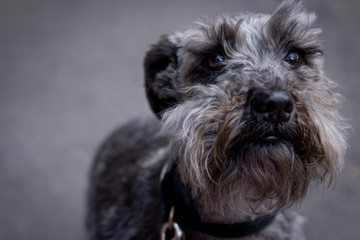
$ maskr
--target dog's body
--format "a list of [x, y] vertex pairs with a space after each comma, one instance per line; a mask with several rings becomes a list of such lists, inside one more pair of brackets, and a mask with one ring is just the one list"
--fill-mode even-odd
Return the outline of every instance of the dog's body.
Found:
[[[319, 30], [310, 28], [315, 16], [304, 11], [300, 1], [285, 1], [273, 15], [257, 14], [243, 14], [232, 17], [212, 17], [201, 23], [199, 28], [163, 37], [148, 53], [145, 59], [146, 91], [152, 109], [162, 121], [151, 119], [133, 121], [117, 131], [104, 143], [97, 156], [91, 174], [88, 223], [90, 239], [160, 239], [160, 227], [166, 223], [171, 207], [175, 207], [175, 217], [187, 239], [304, 239], [301, 227], [304, 219], [287, 208], [302, 201], [311, 182], [321, 183], [328, 175], [330, 184], [341, 168], [346, 144], [343, 137], [344, 124], [336, 109], [338, 97], [334, 90], [336, 85], [322, 74], [322, 49], [317, 37]], [[223, 231], [231, 226], [244, 226], [244, 221], [249, 228], [229, 234]], [[164, 181], [160, 189], [160, 175]], [[214, 232], [212, 228], [221, 229]]]

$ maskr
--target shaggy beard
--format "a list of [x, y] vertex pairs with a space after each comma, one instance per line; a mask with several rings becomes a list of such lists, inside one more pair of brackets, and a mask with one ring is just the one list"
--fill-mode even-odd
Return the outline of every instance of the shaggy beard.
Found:
[[252, 213], [262, 214], [276, 211], [301, 200], [305, 195], [309, 182], [307, 175], [307, 171], [298, 155], [295, 152], [293, 145], [288, 142], [279, 140], [275, 143], [251, 143], [238, 149], [232, 149], [233, 154], [231, 158], [224, 162], [222, 172], [214, 173], [214, 181], [222, 184], [213, 184], [213, 191], [218, 192], [218, 196], [222, 197], [215, 200], [215, 206], [220, 207], [227, 203], [232, 210], [239, 209], [240, 204], [239, 200], [244, 200], [250, 204], [244, 206]]
[[323, 182], [327, 174], [333, 175], [331, 162], [326, 161], [324, 150], [314, 124], [310, 120], [306, 109], [300, 109], [304, 106], [298, 105], [297, 122], [292, 124], [291, 131], [287, 128], [282, 130], [290, 139], [298, 139], [293, 141], [281, 138], [273, 142], [263, 142], [253, 136], [261, 136], [261, 128], [257, 129], [247, 118], [249, 114], [244, 113], [246, 96], [235, 96], [216, 86], [207, 87], [195, 86], [188, 90], [187, 94], [191, 99], [166, 112], [163, 117], [164, 131], [171, 136], [171, 150], [178, 162], [179, 173], [184, 184], [191, 188], [193, 198], [198, 200], [208, 211], [224, 213], [228, 211], [256, 214], [261, 214], [273, 212], [301, 201], [304, 197], [311, 181]]

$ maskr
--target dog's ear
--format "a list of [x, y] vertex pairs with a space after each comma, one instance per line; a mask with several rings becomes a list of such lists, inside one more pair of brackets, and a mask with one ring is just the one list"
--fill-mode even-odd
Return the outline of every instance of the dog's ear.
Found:
[[180, 100], [180, 95], [178, 92], [179, 85], [178, 80], [178, 59], [181, 49], [182, 33], [174, 33], [176, 34], [162, 36], [157, 44], [152, 45], [151, 49], [147, 53], [144, 60], [145, 80], [145, 84], [146, 94], [150, 105], [154, 113], [159, 117], [160, 119], [163, 111], [175, 105]]

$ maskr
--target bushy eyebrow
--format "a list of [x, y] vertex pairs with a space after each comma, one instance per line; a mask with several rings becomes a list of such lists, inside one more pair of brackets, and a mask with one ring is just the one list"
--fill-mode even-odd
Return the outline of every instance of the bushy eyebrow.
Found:
[[201, 56], [209, 54], [220, 54], [225, 55], [228, 50], [234, 49], [237, 36], [237, 31], [236, 27], [237, 25], [232, 22], [230, 22], [224, 18], [218, 18], [215, 22], [202, 24], [196, 33], [199, 36], [195, 39], [190, 40], [187, 44], [187, 51], [197, 56]]
[[213, 44], [215, 45], [204, 46], [200, 48], [194, 47], [189, 47], [187, 51], [192, 54], [198, 57], [207, 56], [213, 54], [225, 55], [225, 52], [223, 46], [220, 44]]
[[268, 41], [279, 48], [289, 51], [292, 49], [297, 49], [307, 55], [323, 54], [323, 50], [320, 42], [317, 36], [321, 33], [321, 29], [313, 28], [312, 26], [316, 18], [316, 14], [306, 12], [301, 2], [297, 2], [296, 4], [289, 4], [285, 3], [281, 5], [277, 11], [270, 17], [265, 26], [266, 30], [266, 34]]

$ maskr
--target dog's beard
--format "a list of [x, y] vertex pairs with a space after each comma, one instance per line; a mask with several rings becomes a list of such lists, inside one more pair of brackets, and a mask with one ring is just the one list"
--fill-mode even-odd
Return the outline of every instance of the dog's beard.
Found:
[[246, 111], [246, 96], [236, 95], [217, 86], [195, 86], [188, 89], [185, 95], [190, 98], [167, 112], [163, 116], [164, 129], [171, 137], [171, 148], [178, 162], [179, 171], [183, 182], [191, 188], [193, 197], [199, 200], [210, 211], [223, 212], [227, 209], [236, 212], [247, 213], [270, 213], [299, 202], [304, 198], [310, 182], [314, 180], [320, 182], [324, 181], [327, 174], [333, 175], [331, 162], [327, 161], [322, 144], [314, 124], [303, 106], [298, 106], [297, 119], [287, 126], [276, 130], [279, 135], [275, 139], [269, 138], [261, 131], [268, 126], [262, 126], [249, 120], [249, 115]]

